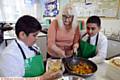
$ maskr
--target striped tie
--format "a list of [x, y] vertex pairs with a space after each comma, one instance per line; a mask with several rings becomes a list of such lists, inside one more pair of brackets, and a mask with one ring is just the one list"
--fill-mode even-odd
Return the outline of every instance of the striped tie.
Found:
[[34, 51], [37, 56], [38, 53], [39, 52], [32, 47], [29, 47], [30, 50]]

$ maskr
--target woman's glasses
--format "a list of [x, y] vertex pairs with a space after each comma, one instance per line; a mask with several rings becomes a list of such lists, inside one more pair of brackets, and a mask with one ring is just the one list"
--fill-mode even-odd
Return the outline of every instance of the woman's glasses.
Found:
[[67, 18], [72, 18], [74, 16], [72, 15], [62, 15], [62, 17], [66, 19]]
[[96, 29], [95, 27], [87, 27], [87, 30], [90, 30], [91, 28], [92, 31]]

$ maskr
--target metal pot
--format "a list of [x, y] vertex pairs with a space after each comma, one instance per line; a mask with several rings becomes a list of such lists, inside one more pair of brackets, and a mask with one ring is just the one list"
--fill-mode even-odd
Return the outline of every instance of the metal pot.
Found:
[[[73, 75], [75, 75], [80, 76], [85, 78], [86, 77], [92, 76], [97, 70], [97, 65], [91, 61], [83, 58], [77, 57], [68, 57], [70, 58], [66, 58], [62, 59], [62, 60], [64, 64], [65, 68], [68, 72], [69, 73]], [[71, 67], [73, 67], [80, 64], [80, 62], [87, 64], [86, 65], [91, 67], [92, 72], [91, 73], [81, 74], [79, 73], [78, 75], [78, 73], [73, 71]], [[78, 68], [78, 70], [79, 70], [79, 69]]]
[[61, 77], [56, 80], [86, 80], [84, 78], [72, 75], [65, 75]]

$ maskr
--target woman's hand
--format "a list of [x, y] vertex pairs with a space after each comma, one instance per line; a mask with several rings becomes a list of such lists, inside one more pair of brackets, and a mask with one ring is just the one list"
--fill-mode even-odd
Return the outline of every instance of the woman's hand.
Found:
[[77, 55], [77, 48], [74, 48], [73, 51], [75, 54], [73, 55]]
[[66, 53], [65, 52], [66, 57], [71, 57], [73, 54], [73, 50], [67, 50], [65, 51]]
[[62, 50], [60, 56], [60, 57], [65, 58], [66, 57], [65, 53], [66, 52]]

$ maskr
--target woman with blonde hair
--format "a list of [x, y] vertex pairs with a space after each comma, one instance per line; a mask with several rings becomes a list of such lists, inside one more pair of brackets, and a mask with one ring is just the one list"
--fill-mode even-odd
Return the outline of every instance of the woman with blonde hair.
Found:
[[48, 30], [48, 55], [55, 58], [62, 58], [69, 57], [73, 55], [73, 52], [76, 52], [78, 47], [79, 47], [80, 33], [80, 31], [79, 26], [77, 22], [77, 18], [75, 13], [76, 13], [74, 8], [73, 5], [69, 4], [68, 4], [66, 5], [65, 6], [63, 10], [62, 10], [56, 18], [57, 19], [53, 20]]

